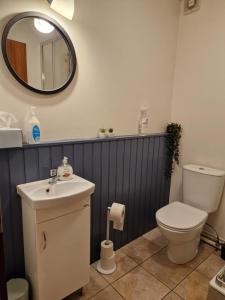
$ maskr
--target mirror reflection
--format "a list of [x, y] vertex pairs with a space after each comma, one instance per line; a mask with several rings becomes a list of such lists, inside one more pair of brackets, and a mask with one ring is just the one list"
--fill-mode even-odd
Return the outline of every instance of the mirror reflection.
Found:
[[9, 31], [6, 42], [7, 57], [10, 65], [19, 78], [33, 88], [44, 91], [55, 90], [63, 86], [68, 81], [72, 71], [72, 59], [70, 50], [61, 33], [51, 24], [48, 21], [41, 18], [33, 17], [27, 17], [16, 22]]

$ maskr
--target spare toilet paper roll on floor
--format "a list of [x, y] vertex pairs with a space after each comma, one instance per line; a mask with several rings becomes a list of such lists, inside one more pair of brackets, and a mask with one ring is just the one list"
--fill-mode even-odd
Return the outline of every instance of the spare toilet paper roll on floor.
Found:
[[106, 244], [106, 240], [105, 240], [101, 242], [101, 259], [107, 259], [111, 258], [114, 252], [113, 249], [113, 243], [111, 240], [109, 244]]
[[117, 230], [123, 231], [125, 215], [125, 205], [117, 203], [113, 203], [110, 210], [110, 219], [113, 223], [113, 228]]

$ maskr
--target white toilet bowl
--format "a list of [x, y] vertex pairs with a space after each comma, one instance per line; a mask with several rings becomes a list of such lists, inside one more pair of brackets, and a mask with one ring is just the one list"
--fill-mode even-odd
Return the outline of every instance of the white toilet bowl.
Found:
[[157, 211], [156, 216], [157, 223], [162, 234], [167, 238], [168, 242], [168, 258], [173, 262], [177, 264], [182, 264], [186, 263], [192, 260], [196, 256], [198, 252], [198, 248], [200, 240], [200, 235], [203, 229], [205, 223], [208, 217], [207, 212], [193, 207], [189, 205], [179, 202], [174, 202], [164, 207]]

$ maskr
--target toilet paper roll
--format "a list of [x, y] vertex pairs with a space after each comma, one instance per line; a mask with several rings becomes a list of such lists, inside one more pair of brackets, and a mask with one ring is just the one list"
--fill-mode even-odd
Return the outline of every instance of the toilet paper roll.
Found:
[[107, 258], [101, 258], [101, 268], [105, 270], [111, 270], [115, 268], [115, 253], [113, 252], [112, 256], [111, 256]]
[[114, 252], [113, 249], [113, 243], [111, 240], [110, 242], [107, 246], [106, 241], [107, 240], [105, 240], [101, 242], [101, 258], [103, 259], [108, 258], [112, 256]]
[[113, 223], [113, 228], [117, 230], [123, 231], [125, 215], [125, 205], [117, 203], [113, 203], [110, 210], [110, 219]]

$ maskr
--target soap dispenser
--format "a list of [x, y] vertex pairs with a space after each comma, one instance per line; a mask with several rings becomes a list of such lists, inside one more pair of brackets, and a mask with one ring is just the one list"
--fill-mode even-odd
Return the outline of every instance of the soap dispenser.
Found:
[[29, 115], [27, 115], [25, 119], [24, 130], [24, 139], [25, 143], [32, 144], [39, 143], [40, 141], [41, 136], [40, 123], [36, 115], [36, 107], [32, 106], [30, 109], [30, 111]]
[[58, 175], [59, 180], [63, 181], [70, 180], [73, 178], [73, 170], [72, 166], [68, 163], [68, 158], [66, 157], [64, 157], [62, 161], [62, 165], [58, 167], [57, 175]]

